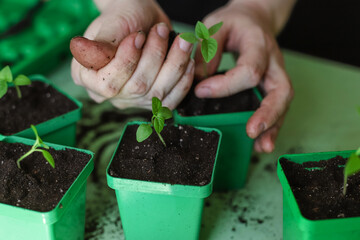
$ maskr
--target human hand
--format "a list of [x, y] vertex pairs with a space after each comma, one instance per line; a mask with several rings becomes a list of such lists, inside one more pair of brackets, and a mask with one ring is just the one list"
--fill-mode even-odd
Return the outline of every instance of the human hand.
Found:
[[[272, 18], [272, 14], [262, 7], [254, 2], [245, 0], [233, 1], [207, 16], [204, 20], [205, 25], [208, 27], [221, 21], [224, 23], [219, 32], [212, 36], [218, 41], [218, 51], [213, 60], [207, 64], [207, 68], [209, 75], [214, 74], [220, 62], [222, 52], [227, 51], [235, 52], [239, 54], [234, 68], [229, 70], [224, 74], [215, 75], [204, 80], [197, 84], [195, 91], [196, 95], [201, 98], [206, 97], [214, 98], [228, 96], [252, 87], [259, 85], [263, 88], [266, 94], [260, 106], [249, 120], [247, 124], [246, 129], [248, 136], [255, 139], [254, 149], [258, 152], [272, 152], [274, 148], [276, 139], [289, 105], [293, 97], [293, 89], [290, 80], [286, 73], [283, 58], [274, 36], [278, 30], [277, 25]], [[199, 49], [197, 49], [195, 60], [196, 64], [195, 74], [200, 77], [204, 75], [202, 59]]]
[[91, 97], [98, 103], [109, 99], [113, 105], [119, 108], [139, 107], [151, 109], [151, 100], [154, 95], [163, 101], [163, 105], [173, 109], [184, 98], [192, 83], [194, 72], [194, 61], [190, 60], [192, 45], [177, 37], [167, 54], [170, 21], [154, 0], [127, 0], [125, 1], [110, 1], [106, 6], [102, 5], [103, 12], [89, 27], [84, 34], [86, 38], [78, 37], [73, 39], [69, 45], [74, 57], [72, 64], [72, 76], [76, 84], [84, 86]]

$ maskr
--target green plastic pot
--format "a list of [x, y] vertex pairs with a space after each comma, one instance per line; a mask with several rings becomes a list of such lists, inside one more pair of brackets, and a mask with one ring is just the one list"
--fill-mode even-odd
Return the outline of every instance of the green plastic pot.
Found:
[[[88, 177], [94, 168], [93, 157], [93, 153], [89, 151], [68, 147], [66, 147], [86, 153], [92, 156], [90, 160], [68, 190], [54, 209], [48, 212], [40, 212], [0, 203], [0, 239], [13, 240], [25, 239], [28, 240], [77, 240], [84, 239], [85, 223], [86, 182]], [[0, 136], [0, 141], [12, 143], [22, 143], [28, 145], [33, 145], [33, 140], [16, 137], [6, 137]], [[65, 146], [47, 143], [51, 147], [57, 150], [63, 150]]]
[[[55, 89], [77, 105], [76, 109], [62, 115], [56, 117], [47, 121], [35, 125], [38, 131], [39, 135], [44, 141], [62, 145], [75, 146], [76, 138], [76, 123], [81, 117], [82, 103], [70, 96], [65, 92], [60, 89], [53, 84], [42, 75], [33, 75], [29, 77], [33, 81], [39, 81], [51, 85]], [[32, 139], [35, 139], [35, 136], [33, 132], [30, 127], [30, 122], [28, 128], [13, 135], [16, 136]]]
[[283, 240], [337, 240], [341, 239], [352, 240], [356, 240], [360, 239], [360, 217], [345, 218], [322, 220], [311, 220], [304, 217], [301, 213], [293, 193], [279, 161], [282, 158], [286, 158], [293, 162], [300, 163], [311, 161], [318, 161], [332, 158], [336, 156], [341, 156], [347, 159], [353, 151], [342, 151], [338, 152], [313, 153], [305, 154], [294, 154], [284, 155], [279, 158], [278, 163], [277, 171], [283, 190]]
[[[213, 180], [213, 176], [209, 184], [202, 186], [196, 186], [173, 184], [118, 178], [113, 177], [109, 175], [109, 168], [113, 160], [115, 154], [120, 145], [124, 133], [129, 125], [139, 124], [139, 122], [131, 122], [126, 125], [113, 156], [107, 168], [107, 178], [108, 186], [115, 190], [120, 214], [125, 236], [127, 240], [136, 240], [140, 239], [155, 240], [184, 240], [194, 240], [199, 238], [204, 199], [212, 193]], [[204, 128], [197, 128], [207, 132], [216, 131], [219, 135], [218, 153], [222, 134], [218, 129]], [[216, 166], [217, 153], [214, 164], [213, 175]]]
[[[214, 183], [214, 191], [223, 191], [241, 189], [245, 184], [253, 147], [254, 140], [248, 137], [246, 131], [246, 123], [255, 111], [248, 111], [232, 113], [217, 114], [194, 116], [182, 116], [178, 114], [177, 110], [174, 110], [174, 120], [176, 124], [180, 124], [204, 127], [212, 127], [218, 129], [222, 132], [222, 142], [219, 154], [217, 167], [215, 172]], [[262, 98], [257, 88], [253, 88], [254, 93], [261, 102]]]
[[[42, 6], [34, 15], [30, 25], [15, 34], [3, 37], [0, 42], [0, 69], [7, 65], [11, 66], [14, 75], [22, 74], [45, 73], [58, 66], [65, 57], [70, 57], [69, 42], [72, 37], [77, 35], [81, 35], [90, 23], [99, 13], [93, 1], [83, 0], [61, 0], [59, 1], [45, 1]], [[27, 14], [39, 1], [37, 0], [4, 0], [0, 2], [0, 33], [3, 33], [22, 20]]]

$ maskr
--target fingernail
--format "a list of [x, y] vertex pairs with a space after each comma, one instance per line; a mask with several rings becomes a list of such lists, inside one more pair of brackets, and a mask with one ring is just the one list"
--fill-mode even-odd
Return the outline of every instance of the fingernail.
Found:
[[192, 59], [190, 59], [190, 61], [188, 65], [186, 70], [186, 74], [191, 73], [193, 71], [194, 67], [194, 60]]
[[202, 87], [198, 89], [197, 88], [196, 95], [201, 98], [207, 97], [210, 97], [211, 95], [211, 90], [207, 87]]
[[159, 23], [157, 26], [157, 32], [160, 37], [164, 39], [166, 39], [168, 37], [169, 33], [169, 29], [166, 24], [162, 22], [163, 23]]
[[187, 53], [191, 51], [192, 49], [193, 44], [190, 43], [181, 38], [179, 40], [179, 45], [180, 49]]
[[141, 49], [143, 47], [145, 40], [145, 34], [141, 31], [139, 31], [135, 39], [135, 46], [137, 49]]

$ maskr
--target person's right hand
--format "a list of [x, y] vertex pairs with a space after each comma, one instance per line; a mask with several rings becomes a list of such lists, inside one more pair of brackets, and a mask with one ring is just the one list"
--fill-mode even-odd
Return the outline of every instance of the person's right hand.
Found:
[[185, 96], [191, 86], [194, 74], [194, 61], [189, 59], [192, 48], [191, 44], [177, 37], [167, 55], [170, 21], [166, 15], [154, 0], [131, 0], [115, 1], [109, 0], [103, 8], [102, 14], [96, 19], [92, 23], [86, 31], [84, 37], [75, 37], [69, 45], [74, 58], [72, 64], [72, 76], [76, 84], [84, 86], [92, 98], [98, 103], [108, 99], [118, 108], [139, 107], [151, 109], [151, 97], [155, 96], [163, 101], [163, 105], [172, 109], [176, 107]]

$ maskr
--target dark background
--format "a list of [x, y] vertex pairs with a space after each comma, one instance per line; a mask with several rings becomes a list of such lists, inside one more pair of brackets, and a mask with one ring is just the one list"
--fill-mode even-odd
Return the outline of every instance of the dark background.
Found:
[[[298, 0], [294, 8], [291, 16], [287, 24], [282, 32], [278, 37], [278, 42], [281, 47], [320, 57], [329, 59], [349, 64], [360, 67], [360, 0]], [[195, 25], [197, 20], [201, 20], [209, 13], [213, 10], [225, 4], [227, 0], [157, 0], [171, 19]]]

